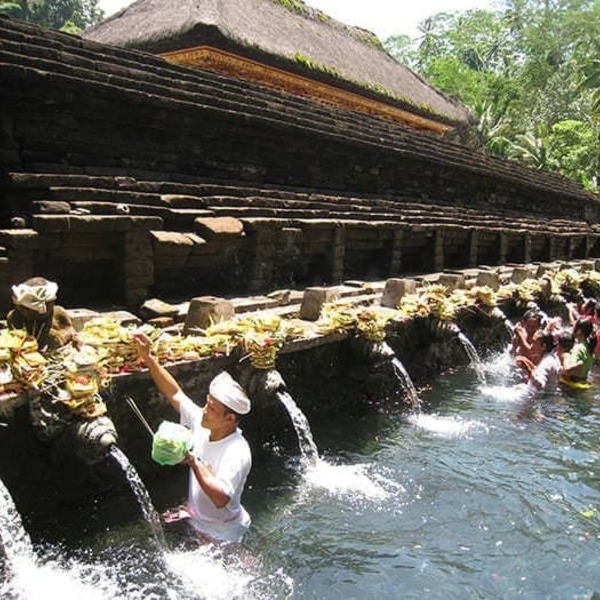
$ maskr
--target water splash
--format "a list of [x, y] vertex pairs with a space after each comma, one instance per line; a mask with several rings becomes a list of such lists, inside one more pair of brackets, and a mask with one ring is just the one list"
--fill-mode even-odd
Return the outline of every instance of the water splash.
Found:
[[213, 600], [244, 600], [248, 598], [291, 598], [294, 586], [293, 580], [280, 569], [274, 573], [266, 574], [262, 572], [260, 561], [239, 547], [223, 549], [213, 545], [205, 545], [191, 551], [168, 552], [165, 558], [168, 568], [178, 579], [179, 594], [173, 595], [173, 600], [183, 597], [188, 598], [209, 598]]
[[480, 390], [482, 394], [500, 402], [507, 402], [509, 403], [523, 401], [528, 395], [528, 390], [526, 384], [519, 384], [511, 386], [495, 385], [497, 386], [488, 385], [482, 386]]
[[485, 373], [493, 378], [506, 381], [514, 375], [514, 357], [511, 352], [511, 348], [509, 344], [502, 352], [489, 358], [484, 365]]
[[476, 373], [480, 383], [485, 383], [486, 381], [484, 366], [475, 348], [469, 338], [464, 333], [459, 331], [457, 335], [457, 338], [465, 350]]
[[476, 431], [483, 431], [487, 432], [489, 430], [488, 426], [479, 421], [473, 420], [464, 420], [460, 418], [451, 416], [441, 416], [437, 414], [420, 414], [418, 415], [410, 415], [408, 418], [409, 423], [419, 428], [444, 437], [465, 437]]
[[333, 496], [354, 502], [362, 500], [381, 502], [404, 491], [401, 485], [386, 478], [378, 475], [369, 473], [370, 466], [365, 464], [345, 465], [332, 464], [320, 458], [306, 417], [287, 392], [278, 392], [277, 396], [289, 413], [298, 436], [300, 449], [305, 468], [303, 479], [308, 488], [303, 484], [300, 491], [300, 497], [305, 497], [310, 489], [324, 489]]
[[279, 400], [285, 407], [291, 419], [297, 435], [301, 454], [304, 461], [310, 465], [316, 465], [318, 458], [318, 450], [313, 438], [312, 433], [307, 418], [290, 395], [290, 394], [284, 391], [279, 391], [276, 395]]
[[515, 326], [505, 314], [499, 307], [494, 307], [492, 311], [492, 315], [502, 321], [507, 331], [512, 338], [514, 332]]
[[62, 600], [79, 600], [83, 597], [87, 600], [103, 600], [107, 598], [125, 599], [125, 595], [120, 593], [118, 584], [110, 578], [107, 567], [97, 568], [72, 561], [66, 565], [60, 563], [53, 559], [44, 557], [43, 564], [37, 564], [22, 557], [15, 562], [12, 580], [3, 583], [0, 587], [0, 596], [7, 600], [45, 600], [59, 595]]
[[136, 470], [130, 462], [127, 457], [118, 447], [113, 445], [110, 450], [110, 455], [122, 469], [131, 488], [141, 508], [144, 517], [149, 524], [151, 528], [157, 543], [161, 549], [166, 550], [166, 543], [160, 517], [153, 505], [149, 494], [144, 484]]
[[0, 537], [7, 562], [8, 569], [12, 571], [16, 562], [24, 560], [33, 564], [35, 563], [35, 557], [29, 536], [24, 528], [19, 514], [14, 504], [12, 497], [2, 481], [0, 479]]
[[0, 587], [0, 597], [6, 599], [44, 600], [52, 596], [53, 592], [60, 593], [60, 597], [65, 600], [77, 600], [84, 598], [91, 600], [102, 600], [107, 597], [116, 597], [116, 588], [111, 586], [102, 576], [104, 590], [99, 590], [96, 576], [93, 582], [84, 583], [85, 575], [83, 565], [71, 565], [66, 568], [47, 555], [40, 559], [35, 555], [29, 536], [25, 530], [9, 492], [0, 479], [0, 536], [6, 562], [6, 576]]
[[345, 465], [335, 465], [323, 460], [319, 459], [316, 464], [308, 469], [306, 475], [306, 481], [311, 487], [325, 490], [333, 496], [346, 500], [364, 499], [374, 501], [381, 501], [405, 491], [399, 483], [377, 474], [370, 473], [372, 465], [363, 464]]

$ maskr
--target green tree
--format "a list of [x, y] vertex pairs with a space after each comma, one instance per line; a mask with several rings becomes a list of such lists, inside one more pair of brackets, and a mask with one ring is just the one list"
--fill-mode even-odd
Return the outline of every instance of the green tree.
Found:
[[385, 42], [385, 48], [389, 54], [390, 54], [401, 63], [411, 68], [416, 67], [416, 63], [418, 56], [418, 50], [413, 45], [411, 38], [408, 35], [403, 34], [389, 37]]
[[77, 33], [102, 20], [104, 16], [103, 12], [98, 6], [98, 0], [17, 0], [5, 1], [0, 0], [0, 12], [5, 12], [12, 16], [52, 28]]
[[[452, 14], [440, 13], [421, 23], [419, 39], [413, 41], [413, 49], [402, 46], [402, 56], [411, 57], [410, 66], [436, 87], [454, 97], [478, 118], [480, 135], [485, 146], [491, 152], [523, 160], [534, 167], [558, 170], [585, 183], [593, 182], [598, 173], [600, 128], [600, 40], [596, 29], [600, 19], [600, 2], [596, 0], [504, 0], [499, 9], [492, 11], [471, 10]], [[393, 56], [396, 51], [396, 45], [384, 45]]]

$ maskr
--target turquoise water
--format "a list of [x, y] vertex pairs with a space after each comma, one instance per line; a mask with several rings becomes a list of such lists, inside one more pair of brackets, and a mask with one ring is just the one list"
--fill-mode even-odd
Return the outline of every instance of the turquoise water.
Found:
[[[548, 399], [534, 406], [514, 395], [507, 359], [501, 358], [486, 365], [487, 384], [482, 384], [470, 368], [439, 377], [422, 393], [423, 413], [409, 416], [400, 407], [383, 403], [363, 411], [310, 423], [320, 457], [315, 466], [304, 467], [275, 446], [255, 451], [255, 466], [244, 501], [253, 518], [254, 524], [241, 550], [194, 546], [180, 526], [166, 530], [169, 552], [163, 554], [130, 498], [113, 499], [87, 508], [87, 514], [62, 516], [62, 521], [33, 533], [38, 565], [26, 564], [1, 597], [48, 598], [48, 590], [55, 586], [63, 598], [308, 598], [312, 599], [453, 598], [589, 598], [593, 592], [600, 593], [600, 389]], [[160, 509], [183, 498], [184, 478], [149, 491]]]

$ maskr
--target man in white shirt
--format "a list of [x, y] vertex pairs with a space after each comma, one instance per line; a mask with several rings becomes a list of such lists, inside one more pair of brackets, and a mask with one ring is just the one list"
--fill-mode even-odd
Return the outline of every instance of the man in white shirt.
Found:
[[229, 541], [240, 541], [250, 524], [250, 518], [240, 502], [244, 485], [251, 467], [251, 451], [238, 426], [239, 416], [250, 412], [250, 401], [241, 387], [228, 373], [222, 372], [211, 381], [204, 408], [199, 407], [186, 395], [173, 377], [150, 352], [150, 340], [143, 334], [135, 334], [132, 338], [140, 356], [144, 361], [157, 387], [180, 416], [181, 422], [192, 430], [193, 447], [183, 460], [190, 468], [188, 508], [192, 524], [197, 531], [212, 538]]

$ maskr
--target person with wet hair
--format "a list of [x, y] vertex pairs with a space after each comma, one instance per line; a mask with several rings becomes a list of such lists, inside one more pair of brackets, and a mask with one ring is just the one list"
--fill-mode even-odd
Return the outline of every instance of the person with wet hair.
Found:
[[571, 329], [564, 329], [555, 334], [556, 346], [556, 351], [562, 366], [563, 372], [567, 370], [572, 364], [571, 352], [575, 342], [572, 331]]
[[578, 382], [586, 382], [588, 377], [589, 372], [594, 362], [594, 351], [596, 347], [596, 336], [592, 321], [587, 318], [579, 318], [573, 328], [574, 345], [569, 356], [569, 366], [563, 370], [563, 379], [567, 381]]
[[555, 339], [552, 333], [539, 330], [533, 335], [532, 345], [536, 354], [539, 354], [541, 358], [537, 364], [522, 356], [517, 357], [517, 364], [523, 368], [528, 374], [527, 390], [531, 393], [551, 393], [556, 390], [561, 374], [562, 369], [560, 360], [555, 350], [556, 348]]
[[530, 309], [524, 314], [522, 319], [516, 323], [511, 344], [511, 351], [517, 358], [517, 366], [522, 366], [527, 363], [519, 360], [519, 358], [524, 358], [529, 362], [535, 365], [541, 360], [541, 355], [539, 346], [533, 344], [534, 336], [542, 327], [542, 315], [536, 310]]

